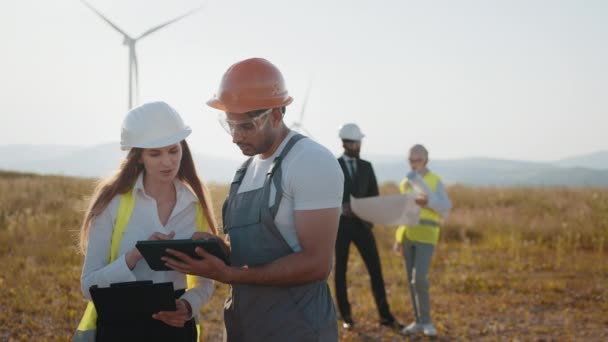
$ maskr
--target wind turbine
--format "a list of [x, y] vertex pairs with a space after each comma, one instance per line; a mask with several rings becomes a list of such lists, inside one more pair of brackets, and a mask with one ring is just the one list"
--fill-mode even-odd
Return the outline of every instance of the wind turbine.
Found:
[[175, 22], [198, 11], [201, 7], [192, 10], [182, 15], [157, 26], [151, 28], [140, 35], [134, 38], [121, 29], [103, 15], [85, 0], [81, 0], [81, 2], [94, 12], [113, 28], [124, 36], [123, 44], [129, 48], [129, 92], [128, 111], [132, 108], [134, 103], [137, 104], [139, 95], [139, 85], [138, 62], [136, 51], [136, 43], [141, 39]]
[[305, 95], [300, 114], [299, 119], [300, 120], [295, 121], [290, 127], [290, 128], [295, 130], [296, 131], [305, 133], [307, 136], [312, 137], [312, 136], [309, 131], [304, 128], [303, 125], [303, 120], [311, 88], [311, 83], [313, 82], [309, 82]]

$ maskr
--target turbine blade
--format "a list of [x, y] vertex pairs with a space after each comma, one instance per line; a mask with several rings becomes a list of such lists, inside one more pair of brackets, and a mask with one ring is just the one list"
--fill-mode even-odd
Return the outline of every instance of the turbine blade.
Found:
[[302, 124], [309, 96], [312, 84], [312, 81], [309, 81], [305, 95], [303, 103], [300, 114], [299, 124]]
[[126, 110], [129, 110], [134, 107], [132, 106], [133, 102], [132, 100], [133, 98], [133, 90], [132, 92], [133, 86], [133, 55], [134, 47], [133, 45], [129, 45], [129, 71], [128, 69], [129, 74], [129, 78], [128, 87], [129, 87], [128, 91], [129, 95], [128, 102], [128, 109]]
[[123, 35], [130, 38], [130, 36], [116, 25], [108, 19], [97, 10], [91, 5], [87, 2], [83, 0], [81, 0], [82, 3], [94, 12], [100, 17], [107, 23], [117, 31]]
[[171, 24], [192, 14], [198, 11], [203, 7], [201, 6], [173, 19], [152, 28], [146, 31], [136, 38], [136, 40], [138, 40], [147, 36]]
[[134, 105], [138, 105], [139, 103], [139, 79], [138, 64], [138, 60], [136, 52], [135, 45], [133, 45], [133, 57], [132, 61], [133, 65], [134, 89], [133, 87], [134, 97]]

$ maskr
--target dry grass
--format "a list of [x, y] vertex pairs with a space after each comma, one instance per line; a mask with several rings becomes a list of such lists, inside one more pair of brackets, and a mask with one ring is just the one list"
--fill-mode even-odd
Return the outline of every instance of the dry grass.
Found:
[[[433, 315], [441, 340], [560, 340], [602, 341], [608, 339], [608, 265], [604, 260], [608, 255], [608, 189], [524, 188], [471, 188], [455, 186], [448, 189], [456, 207], [442, 231], [442, 239], [436, 251], [430, 275]], [[0, 333], [1, 341], [68, 341], [83, 312], [85, 301], [78, 290], [82, 258], [77, 252], [75, 239], [85, 201], [93, 186], [92, 180], [9, 173], [0, 173]], [[340, 331], [341, 341], [400, 341], [404, 339], [394, 331], [379, 326], [366, 271], [357, 252], [353, 250], [349, 264], [349, 292], [357, 325], [354, 331]], [[402, 259], [391, 252], [393, 228], [375, 227], [375, 232], [381, 256], [390, 305], [395, 316], [405, 324], [412, 319]], [[206, 340], [217, 341], [221, 339], [222, 303], [227, 294], [228, 286], [218, 285], [216, 295], [203, 311]], [[226, 186], [211, 186], [217, 213], [226, 192]], [[397, 192], [395, 184], [387, 184], [381, 189], [384, 194]]]

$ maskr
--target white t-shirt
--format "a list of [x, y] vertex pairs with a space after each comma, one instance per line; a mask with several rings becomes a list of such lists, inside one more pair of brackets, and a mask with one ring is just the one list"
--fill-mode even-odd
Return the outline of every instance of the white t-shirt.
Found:
[[[292, 249], [297, 252], [301, 250], [295, 229], [294, 216], [294, 211], [333, 208], [341, 207], [343, 192], [344, 175], [336, 159], [328, 149], [309, 138], [305, 138], [298, 141], [287, 154], [281, 163], [283, 196], [274, 222], [283, 236]], [[294, 131], [290, 131], [275, 153], [267, 159], [262, 159], [260, 154], [255, 156], [250, 164], [238, 190], [239, 193], [261, 188], [274, 159], [280, 154], [291, 137], [298, 133]], [[269, 207], [274, 204], [276, 192], [275, 186], [271, 184]]]

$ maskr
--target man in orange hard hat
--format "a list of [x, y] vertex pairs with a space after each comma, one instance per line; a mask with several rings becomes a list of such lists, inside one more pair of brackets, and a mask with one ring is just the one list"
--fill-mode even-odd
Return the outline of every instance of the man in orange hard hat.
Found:
[[[202, 250], [196, 250], [204, 260], [193, 260], [182, 254], [173, 252], [181, 261], [168, 260], [168, 264], [177, 271], [214, 279], [232, 285], [232, 293], [225, 306], [224, 316], [228, 341], [337, 341], [337, 324], [334, 304], [326, 281], [330, 273], [340, 214], [344, 178], [340, 167], [330, 151], [319, 144], [289, 129], [282, 120], [287, 107], [291, 102], [282, 74], [274, 65], [265, 59], [253, 58], [236, 63], [225, 72], [217, 94], [206, 104], [222, 111], [220, 122], [244, 154], [250, 157], [237, 171], [223, 208], [224, 232], [229, 235], [231, 267]], [[208, 236], [204, 234], [194, 234], [193, 239]]]

